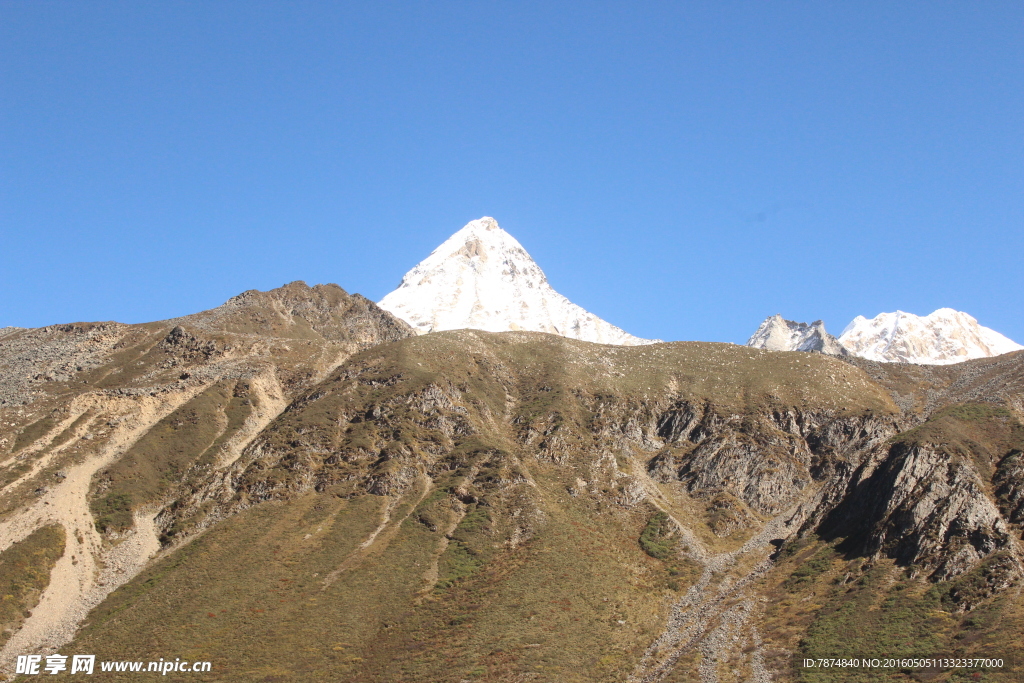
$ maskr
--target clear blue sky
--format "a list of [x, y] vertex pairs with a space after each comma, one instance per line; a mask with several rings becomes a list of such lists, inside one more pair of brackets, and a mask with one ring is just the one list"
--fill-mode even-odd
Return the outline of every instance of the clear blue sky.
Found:
[[150, 321], [211, 308], [245, 289], [268, 289], [293, 280], [334, 283], [377, 300], [393, 288], [405, 272], [468, 220], [491, 214], [532, 253], [557, 291], [637, 336], [743, 343], [763, 318], [776, 312], [795, 320], [823, 319], [836, 334], [854, 317], [899, 309], [923, 315], [944, 306], [965, 310], [990, 327], [1024, 343], [1024, 4], [1017, 2], [280, 2], [1, 2], [0, 10], [0, 325], [34, 326], [79, 320]]

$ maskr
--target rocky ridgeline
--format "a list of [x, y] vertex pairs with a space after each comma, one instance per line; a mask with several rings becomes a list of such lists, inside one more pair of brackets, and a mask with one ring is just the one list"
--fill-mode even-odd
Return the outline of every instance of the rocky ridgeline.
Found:
[[775, 351], [810, 351], [842, 356], [854, 356], [874, 361], [934, 365], [958, 364], [973, 359], [992, 357], [1023, 350], [1022, 346], [989, 328], [982, 326], [971, 315], [943, 307], [927, 316], [918, 316], [900, 311], [880, 314], [871, 320], [859, 315], [847, 326], [838, 338], [828, 335], [821, 320], [809, 324], [787, 320], [777, 314], [764, 320], [747, 342], [747, 346]]
[[310, 287], [300, 280], [270, 291], [249, 290], [231, 299], [221, 306], [201, 313], [165, 321], [165, 324], [176, 324], [211, 333], [229, 333], [312, 340], [316, 339], [357, 344], [364, 347], [404, 338], [412, 333], [408, 325], [359, 294], [349, 294], [336, 284], [320, 284]]
[[85, 371], [93, 369], [103, 364], [130, 326], [110, 322], [104, 323], [81, 323], [49, 326], [35, 329], [3, 328], [6, 333], [0, 336], [0, 406], [23, 405], [32, 401], [38, 394], [39, 386], [53, 382], [71, 383]]
[[751, 347], [774, 351], [794, 351], [817, 352], [846, 357], [850, 353], [836, 338], [826, 332], [824, 324], [820, 319], [810, 324], [782, 319], [781, 315], [777, 314], [766, 319], [749, 339], [746, 345]]

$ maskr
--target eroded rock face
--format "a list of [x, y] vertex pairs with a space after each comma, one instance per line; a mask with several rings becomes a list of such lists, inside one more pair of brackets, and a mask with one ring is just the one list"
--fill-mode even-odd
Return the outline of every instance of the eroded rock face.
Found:
[[831, 515], [834, 525], [824, 524], [835, 534], [849, 537], [849, 543], [865, 554], [884, 553], [904, 564], [921, 566], [935, 580], [948, 580], [973, 568], [984, 558], [1011, 545], [1010, 530], [993, 502], [984, 494], [984, 481], [968, 459], [952, 456], [933, 445], [898, 443], [861, 467], [850, 483], [846, 498]]
[[1024, 523], [1024, 454], [1018, 450], [1012, 450], [1001, 461], [993, 481], [998, 503], [1003, 513], [1010, 522], [1017, 524]]

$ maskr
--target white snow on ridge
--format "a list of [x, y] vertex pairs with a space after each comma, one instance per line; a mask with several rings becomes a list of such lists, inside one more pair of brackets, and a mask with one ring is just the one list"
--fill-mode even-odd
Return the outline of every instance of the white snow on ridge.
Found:
[[638, 338], [584, 310], [551, 288], [544, 273], [515, 238], [502, 229], [493, 218], [485, 217], [469, 223], [454, 234], [404, 276], [399, 286], [378, 303], [381, 307], [407, 322], [420, 333], [445, 330], [469, 328], [495, 332], [519, 330], [545, 332], [592, 342], [622, 345], [643, 345], [658, 341]]
[[839, 342], [853, 354], [875, 361], [929, 364], [951, 364], [977, 358], [989, 357], [1024, 349], [1024, 347], [989, 328], [982, 326], [971, 315], [948, 308], [942, 308], [925, 317], [898, 311], [891, 313], [882, 313], [870, 320], [858, 315], [840, 335]]

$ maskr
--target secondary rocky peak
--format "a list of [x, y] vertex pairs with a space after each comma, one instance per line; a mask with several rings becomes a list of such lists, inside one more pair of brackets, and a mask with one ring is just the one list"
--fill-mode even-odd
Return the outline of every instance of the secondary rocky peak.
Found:
[[848, 355], [849, 353], [837, 339], [826, 332], [824, 324], [820, 319], [810, 324], [786, 320], [779, 313], [766, 319], [748, 341], [746, 346], [776, 351], [809, 351], [837, 355]]
[[413, 335], [412, 330], [402, 321], [359, 294], [350, 294], [336, 284], [318, 284], [311, 287], [302, 281], [296, 281], [268, 291], [250, 290], [233, 297], [219, 307], [191, 315], [165, 321], [211, 332], [222, 332], [302, 339], [320, 339], [363, 344], [373, 344], [401, 339]]
[[515, 238], [500, 227], [494, 218], [484, 217], [469, 223], [450, 237], [404, 276], [398, 288], [379, 301], [380, 307], [407, 322], [420, 333], [468, 328], [494, 332], [524, 330], [551, 333], [592, 342], [623, 345], [637, 345], [654, 342], [633, 336], [577, 306], [551, 288], [543, 271]]
[[919, 316], [901, 311], [880, 314], [871, 320], [859, 315], [844, 329], [839, 341], [855, 355], [877, 361], [931, 364], [949, 364], [977, 358], [989, 357], [1024, 349], [1024, 347], [993, 330], [983, 326], [969, 314], [949, 308], [941, 308], [926, 316]]

